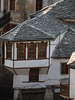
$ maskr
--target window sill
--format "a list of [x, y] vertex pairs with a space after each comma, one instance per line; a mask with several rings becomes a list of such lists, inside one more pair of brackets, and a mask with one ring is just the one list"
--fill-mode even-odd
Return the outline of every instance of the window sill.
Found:
[[[51, 58], [45, 58], [41, 59], [14, 59], [14, 61], [18, 61], [27, 60], [40, 60], [49, 59]], [[12, 60], [12, 59], [11, 58], [11, 60]]]
[[22, 83], [35, 83], [46, 82], [44, 81], [33, 81], [35, 82], [31, 81], [33, 82], [29, 81], [22, 81]]
[[61, 74], [62, 76], [66, 75], [70, 75], [68, 74]]

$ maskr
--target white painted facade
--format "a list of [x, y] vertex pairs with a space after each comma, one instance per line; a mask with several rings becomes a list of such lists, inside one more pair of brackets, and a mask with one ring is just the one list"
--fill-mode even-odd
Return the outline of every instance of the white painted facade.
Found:
[[66, 78], [70, 77], [69, 76], [64, 74], [63, 76], [61, 73], [61, 63], [67, 63], [69, 59], [52, 59], [51, 65], [48, 73], [48, 77], [46, 78], [51, 79], [46, 83], [49, 85], [59, 85], [60, 84], [60, 80]]
[[70, 68], [70, 85], [69, 83], [70, 87], [69, 85], [70, 89], [69, 90], [70, 94], [70, 98], [75, 99], [75, 69]]

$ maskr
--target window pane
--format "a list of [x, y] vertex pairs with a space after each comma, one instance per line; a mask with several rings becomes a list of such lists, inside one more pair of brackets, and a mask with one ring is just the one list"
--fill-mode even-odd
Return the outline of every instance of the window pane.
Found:
[[17, 44], [17, 59], [19, 60], [23, 59], [21, 60], [25, 59], [25, 44]]
[[12, 43], [8, 43], [6, 44], [7, 46], [7, 51], [6, 58], [8, 59], [12, 59]]
[[43, 59], [46, 58], [46, 55], [47, 43], [39, 43], [39, 47], [37, 48], [39, 48], [38, 53], [39, 57], [37, 57]]
[[31, 68], [30, 70], [29, 81], [33, 81], [32, 82], [38, 81], [38, 75], [39, 77], [38, 73], [39, 75], [39, 69], [37, 68]]
[[34, 43], [30, 43], [32, 44], [28, 44], [28, 59], [35, 59], [36, 57], [36, 44]]
[[65, 63], [61, 63], [61, 74], [68, 74], [68, 65]]

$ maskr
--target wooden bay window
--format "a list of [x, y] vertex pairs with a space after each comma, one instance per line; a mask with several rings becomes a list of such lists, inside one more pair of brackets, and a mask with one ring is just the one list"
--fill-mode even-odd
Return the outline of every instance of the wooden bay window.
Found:
[[61, 74], [63, 75], [64, 74], [68, 74], [68, 67], [67, 63], [61, 63]]
[[35, 82], [39, 81], [39, 68], [30, 68], [29, 79], [30, 82]]
[[38, 58], [41, 59], [45, 59], [46, 57], [46, 55], [47, 43], [39, 43], [38, 46]]
[[6, 58], [8, 59], [12, 59], [12, 43], [8, 42], [10, 43], [6, 43]]
[[28, 46], [28, 59], [36, 59], [36, 43], [29, 43]]
[[17, 45], [17, 59], [20, 60], [24, 60], [25, 58], [26, 46], [26, 44], [20, 43], [18, 44]]

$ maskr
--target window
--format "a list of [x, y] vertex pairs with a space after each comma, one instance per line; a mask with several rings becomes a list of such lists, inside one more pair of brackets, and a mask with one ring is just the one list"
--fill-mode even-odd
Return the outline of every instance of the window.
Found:
[[10, 0], [10, 10], [15, 10], [15, 0]]
[[38, 46], [38, 58], [41, 59], [45, 59], [46, 57], [46, 55], [47, 43], [39, 43]]
[[29, 77], [29, 81], [32, 82], [37, 82], [39, 79], [39, 68], [31, 68], [30, 70]]
[[22, 60], [25, 59], [25, 50], [26, 52], [25, 48], [25, 44], [21, 43], [20, 43], [18, 44], [17, 45], [17, 58], [18, 60]]
[[36, 0], [36, 11], [40, 10], [41, 8], [42, 10], [42, 0]]
[[68, 74], [68, 67], [67, 63], [61, 63], [61, 74]]
[[12, 43], [6, 43], [6, 48], [7, 46], [6, 53], [6, 58], [8, 59], [12, 59]]
[[29, 43], [28, 46], [28, 59], [36, 59], [36, 44], [34, 43]]

